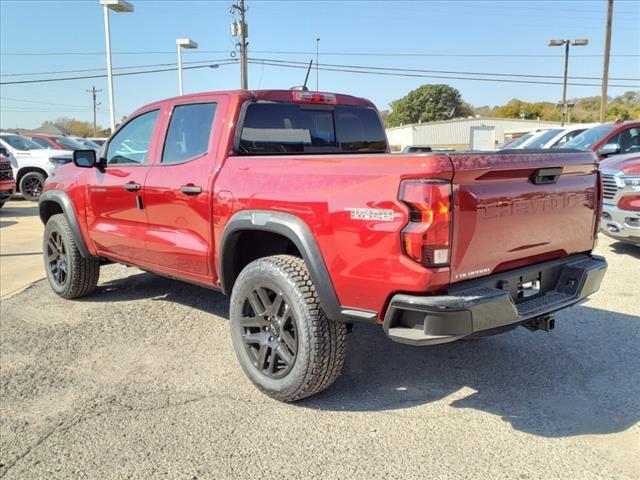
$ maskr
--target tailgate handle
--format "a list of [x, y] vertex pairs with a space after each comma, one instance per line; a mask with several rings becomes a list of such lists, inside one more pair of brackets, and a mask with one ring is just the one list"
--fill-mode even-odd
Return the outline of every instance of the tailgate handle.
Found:
[[543, 168], [537, 169], [534, 173], [532, 177], [532, 182], [535, 184], [551, 184], [556, 183], [559, 177], [561, 176], [563, 169], [562, 167], [554, 167], [552, 168]]

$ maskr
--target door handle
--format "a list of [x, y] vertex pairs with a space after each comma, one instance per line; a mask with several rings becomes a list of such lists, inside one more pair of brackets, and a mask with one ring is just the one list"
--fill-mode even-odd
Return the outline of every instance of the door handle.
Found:
[[182, 192], [187, 195], [197, 195], [201, 193], [202, 193], [202, 188], [199, 186], [197, 186], [190, 184], [186, 185], [184, 185], [180, 187], [181, 192]]
[[125, 190], [130, 191], [138, 191], [141, 189], [141, 185], [137, 183], [131, 182], [124, 185]]

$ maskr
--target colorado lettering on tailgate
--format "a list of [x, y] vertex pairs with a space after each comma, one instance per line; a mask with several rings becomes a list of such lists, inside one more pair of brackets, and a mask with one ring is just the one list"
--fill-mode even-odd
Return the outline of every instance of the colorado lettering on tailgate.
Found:
[[587, 205], [590, 208], [594, 208], [594, 197], [593, 192], [578, 192], [580, 193], [558, 194], [550, 194], [545, 196], [532, 199], [518, 200], [502, 200], [492, 203], [478, 205], [480, 217], [485, 220], [489, 220], [513, 216], [525, 215], [568, 208], [574, 208]]

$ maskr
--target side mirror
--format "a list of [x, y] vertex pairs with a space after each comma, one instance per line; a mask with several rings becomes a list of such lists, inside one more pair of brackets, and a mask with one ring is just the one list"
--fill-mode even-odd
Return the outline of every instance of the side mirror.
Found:
[[9, 157], [9, 154], [6, 148], [4, 147], [0, 147], [0, 155], [7, 157]]
[[73, 151], [73, 163], [77, 166], [83, 168], [92, 168], [96, 165], [97, 161], [96, 154], [95, 150], [77, 150]]
[[616, 143], [610, 143], [605, 145], [597, 152], [599, 156], [604, 157], [619, 153], [621, 149], [620, 145]]

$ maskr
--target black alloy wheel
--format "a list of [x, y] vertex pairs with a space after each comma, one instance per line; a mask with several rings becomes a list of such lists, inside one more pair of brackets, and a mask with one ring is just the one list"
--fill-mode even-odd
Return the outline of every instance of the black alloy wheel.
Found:
[[277, 292], [266, 286], [257, 286], [248, 293], [244, 300], [240, 324], [242, 328], [242, 340], [249, 356], [255, 367], [263, 374], [271, 378], [278, 379], [287, 375], [295, 363], [298, 346], [298, 334], [294, 314], [282, 292]]
[[27, 173], [20, 179], [19, 186], [20, 192], [26, 200], [33, 201], [38, 201], [39, 198], [43, 190], [45, 180], [45, 176], [39, 172], [32, 171]]
[[52, 280], [62, 287], [68, 279], [68, 269], [69, 261], [68, 256], [62, 237], [58, 231], [51, 231], [47, 240], [47, 251], [46, 253]]

